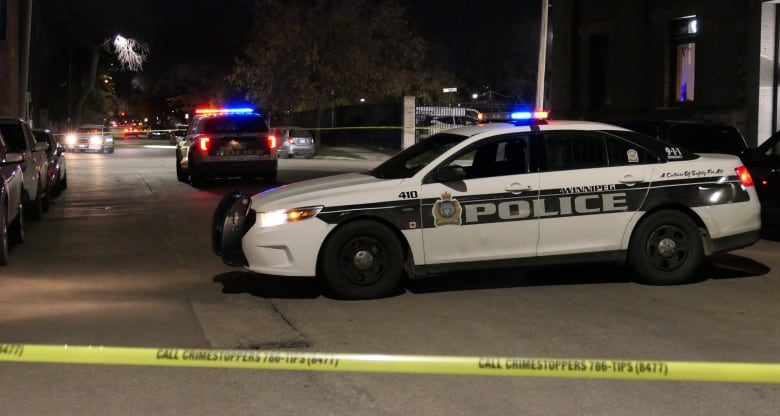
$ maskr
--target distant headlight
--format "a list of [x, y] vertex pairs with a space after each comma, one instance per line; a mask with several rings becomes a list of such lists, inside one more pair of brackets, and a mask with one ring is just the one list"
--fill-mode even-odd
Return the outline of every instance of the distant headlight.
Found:
[[75, 145], [76, 141], [76, 136], [73, 134], [67, 134], [65, 138], [66, 145], [71, 146]]
[[90, 144], [95, 145], [102, 144], [103, 141], [101, 136], [90, 136], [89, 140]]
[[289, 223], [301, 221], [315, 216], [322, 210], [323, 206], [311, 207], [295, 208], [287, 210], [281, 210], [266, 212], [259, 212], [257, 218], [258, 218], [257, 223], [259, 227], [269, 227]]

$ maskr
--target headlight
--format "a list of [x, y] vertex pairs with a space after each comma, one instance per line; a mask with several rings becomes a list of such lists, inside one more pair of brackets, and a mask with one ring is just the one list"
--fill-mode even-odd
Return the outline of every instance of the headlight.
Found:
[[90, 136], [89, 140], [90, 144], [95, 145], [102, 144], [102, 140], [103, 141], [101, 136]]
[[113, 137], [111, 136], [106, 136], [105, 138], [105, 142], [108, 143], [113, 143]]
[[75, 145], [76, 141], [76, 136], [73, 134], [69, 134], [65, 137], [65, 141], [68, 146], [72, 146]]
[[259, 227], [269, 227], [289, 223], [296, 222], [315, 217], [322, 209], [322, 206], [317, 206], [313, 207], [308, 207], [296, 208], [285, 210], [281, 210], [266, 212], [259, 212], [257, 216], [257, 223]]

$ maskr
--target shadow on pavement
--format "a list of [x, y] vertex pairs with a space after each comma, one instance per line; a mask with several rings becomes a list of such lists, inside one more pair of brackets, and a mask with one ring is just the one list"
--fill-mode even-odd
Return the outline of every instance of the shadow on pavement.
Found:
[[[489, 270], [452, 273], [415, 280], [405, 279], [398, 290], [386, 297], [394, 297], [407, 293], [418, 294], [505, 288], [594, 284], [635, 283], [634, 273], [628, 268], [612, 265], [573, 265], [561, 267], [545, 267]], [[338, 299], [325, 289], [317, 278], [264, 275], [246, 271], [233, 271], [214, 276], [213, 281], [223, 285], [223, 293], [230, 294], [246, 293], [265, 298], [313, 299], [322, 296], [329, 298]], [[768, 266], [748, 258], [728, 253], [724, 253], [707, 258], [698, 273], [689, 284], [696, 284], [712, 279], [720, 280], [746, 278], [764, 275], [771, 270]]]
[[213, 278], [214, 282], [223, 284], [222, 292], [226, 294], [236, 294], [245, 293], [264, 298], [283, 298], [300, 299], [315, 298], [323, 295], [322, 290], [316, 279], [308, 277], [297, 277], [264, 275], [246, 271], [234, 271], [217, 275]]

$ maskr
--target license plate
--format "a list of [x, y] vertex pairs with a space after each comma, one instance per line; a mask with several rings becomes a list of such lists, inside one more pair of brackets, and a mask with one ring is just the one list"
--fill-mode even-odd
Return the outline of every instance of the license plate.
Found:
[[262, 154], [261, 150], [255, 149], [240, 149], [236, 150], [226, 150], [218, 151], [216, 156], [235, 156], [254, 155], [258, 155]]

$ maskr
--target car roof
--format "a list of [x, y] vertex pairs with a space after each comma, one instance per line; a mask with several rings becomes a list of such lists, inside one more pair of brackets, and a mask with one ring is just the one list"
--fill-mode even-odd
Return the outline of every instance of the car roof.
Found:
[[467, 126], [446, 130], [446, 132], [458, 134], [466, 136], [471, 136], [485, 132], [509, 130], [516, 131], [529, 131], [537, 129], [541, 131], [568, 130], [584, 130], [589, 131], [606, 130], [629, 131], [629, 129], [605, 123], [592, 121], [572, 120], [549, 120], [545, 123], [519, 124], [508, 122], [496, 122], [480, 124], [473, 126]]

